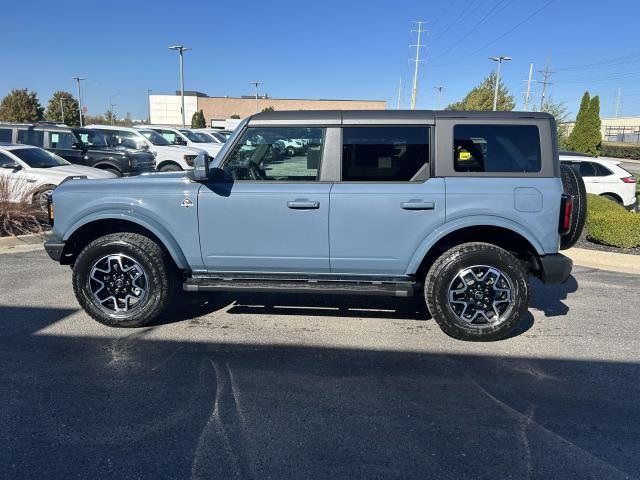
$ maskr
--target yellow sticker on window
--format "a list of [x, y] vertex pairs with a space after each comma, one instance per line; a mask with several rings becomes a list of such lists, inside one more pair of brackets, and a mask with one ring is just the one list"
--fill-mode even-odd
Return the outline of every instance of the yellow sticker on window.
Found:
[[471, 153], [463, 150], [459, 152], [459, 157], [458, 157], [460, 161], [467, 161], [471, 159]]

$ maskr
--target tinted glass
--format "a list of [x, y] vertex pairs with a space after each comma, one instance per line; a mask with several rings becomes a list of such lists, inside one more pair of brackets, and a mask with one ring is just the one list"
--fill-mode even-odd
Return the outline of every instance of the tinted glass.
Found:
[[177, 134], [171, 131], [167, 130], [157, 130], [161, 135], [163, 137], [171, 144], [176, 144]]
[[198, 134], [194, 132], [192, 132], [188, 130], [180, 130], [181, 133], [191, 141], [195, 143], [205, 143], [210, 141], [208, 140], [203, 138]]
[[16, 162], [15, 160], [11, 158], [7, 155], [1, 152], [0, 153], [0, 166], [7, 165], [15, 164]]
[[235, 179], [242, 180], [312, 181], [317, 180], [321, 161], [324, 132], [323, 128], [281, 127], [272, 128], [248, 128], [243, 134], [223, 169]]
[[578, 168], [581, 175], [585, 177], [591, 177], [596, 176], [596, 170], [593, 163], [589, 162], [580, 162], [579, 164], [579, 168]]
[[18, 143], [22, 144], [43, 147], [44, 132], [40, 131], [28, 130], [18, 130]]
[[10, 143], [12, 140], [12, 130], [10, 129], [0, 129], [0, 142]]
[[171, 145], [163, 136], [152, 130], [140, 130], [141, 134], [154, 145], [161, 146], [166, 146]]
[[49, 147], [56, 149], [72, 149], [73, 145], [76, 141], [75, 137], [69, 132], [48, 132], [49, 140]]
[[395, 182], [415, 180], [420, 179], [424, 180], [427, 176], [429, 159], [429, 132], [428, 127], [403, 127], [386, 126], [382, 127], [348, 127], [343, 130], [342, 181], [388, 181]]
[[81, 141], [86, 145], [91, 147], [95, 147], [99, 148], [108, 147], [107, 141], [103, 134], [99, 132], [94, 130], [79, 129], [75, 130]]
[[538, 128], [533, 125], [495, 125], [467, 124], [454, 126], [454, 167], [456, 172], [539, 172], [541, 168], [540, 140]]
[[609, 169], [602, 165], [596, 162], [592, 163], [594, 167], [596, 172], [596, 176], [607, 176], [612, 174], [612, 173]]
[[33, 168], [48, 168], [69, 165], [69, 162], [54, 154], [45, 150], [38, 148], [19, 148], [12, 150], [12, 153]]

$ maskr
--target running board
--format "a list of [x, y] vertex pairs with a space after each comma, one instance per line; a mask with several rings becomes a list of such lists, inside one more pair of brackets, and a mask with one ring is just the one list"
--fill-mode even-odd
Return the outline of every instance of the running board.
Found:
[[190, 292], [211, 291], [224, 291], [229, 292], [240, 291], [263, 292], [285, 292], [327, 294], [370, 295], [405, 297], [413, 297], [415, 284], [410, 277], [347, 277], [343, 278], [326, 276], [268, 275], [251, 275], [241, 274], [237, 276], [215, 275], [200, 275], [189, 278], [183, 283], [183, 289]]

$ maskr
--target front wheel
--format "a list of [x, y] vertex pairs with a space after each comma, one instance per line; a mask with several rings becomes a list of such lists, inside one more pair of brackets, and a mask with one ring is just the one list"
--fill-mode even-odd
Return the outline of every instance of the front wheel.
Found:
[[176, 276], [171, 263], [160, 246], [152, 240], [142, 235], [131, 233], [118, 233], [100, 237], [87, 245], [79, 255], [73, 268], [73, 286], [76, 297], [81, 306], [89, 315], [102, 324], [115, 327], [139, 327], [147, 324], [160, 315], [167, 306], [175, 289]]
[[425, 282], [425, 298], [432, 316], [447, 335], [458, 339], [476, 341], [490, 341], [504, 338], [515, 329], [526, 313], [529, 299], [529, 288], [527, 274], [521, 262], [506, 250], [491, 244], [475, 242], [458, 245], [443, 253], [436, 261], [428, 272]]

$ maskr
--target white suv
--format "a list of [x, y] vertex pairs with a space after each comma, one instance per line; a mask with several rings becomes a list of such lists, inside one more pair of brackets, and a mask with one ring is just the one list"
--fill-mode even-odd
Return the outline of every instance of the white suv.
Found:
[[166, 126], [149, 125], [145, 126], [136, 126], [133, 128], [140, 129], [152, 130], [162, 135], [171, 145], [183, 145], [199, 149], [204, 151], [211, 157], [215, 157], [222, 147], [222, 144], [207, 142], [199, 136], [192, 133], [189, 129], [177, 128]]
[[580, 172], [584, 180], [586, 192], [606, 197], [622, 205], [628, 209], [635, 209], [637, 205], [636, 192], [637, 181], [635, 177], [629, 172], [620, 166], [621, 161], [613, 159], [607, 159], [577, 155], [573, 153], [566, 152], [561, 152], [560, 157], [561, 163], [568, 165]]
[[147, 149], [156, 156], [156, 169], [159, 171], [175, 171], [192, 169], [195, 157], [205, 150], [179, 145], [174, 145], [168, 141], [161, 135], [150, 129], [142, 129], [120, 126], [96, 125], [89, 125], [87, 128], [100, 131], [107, 139], [110, 145], [116, 147], [120, 146], [129, 148], [140, 149]]

